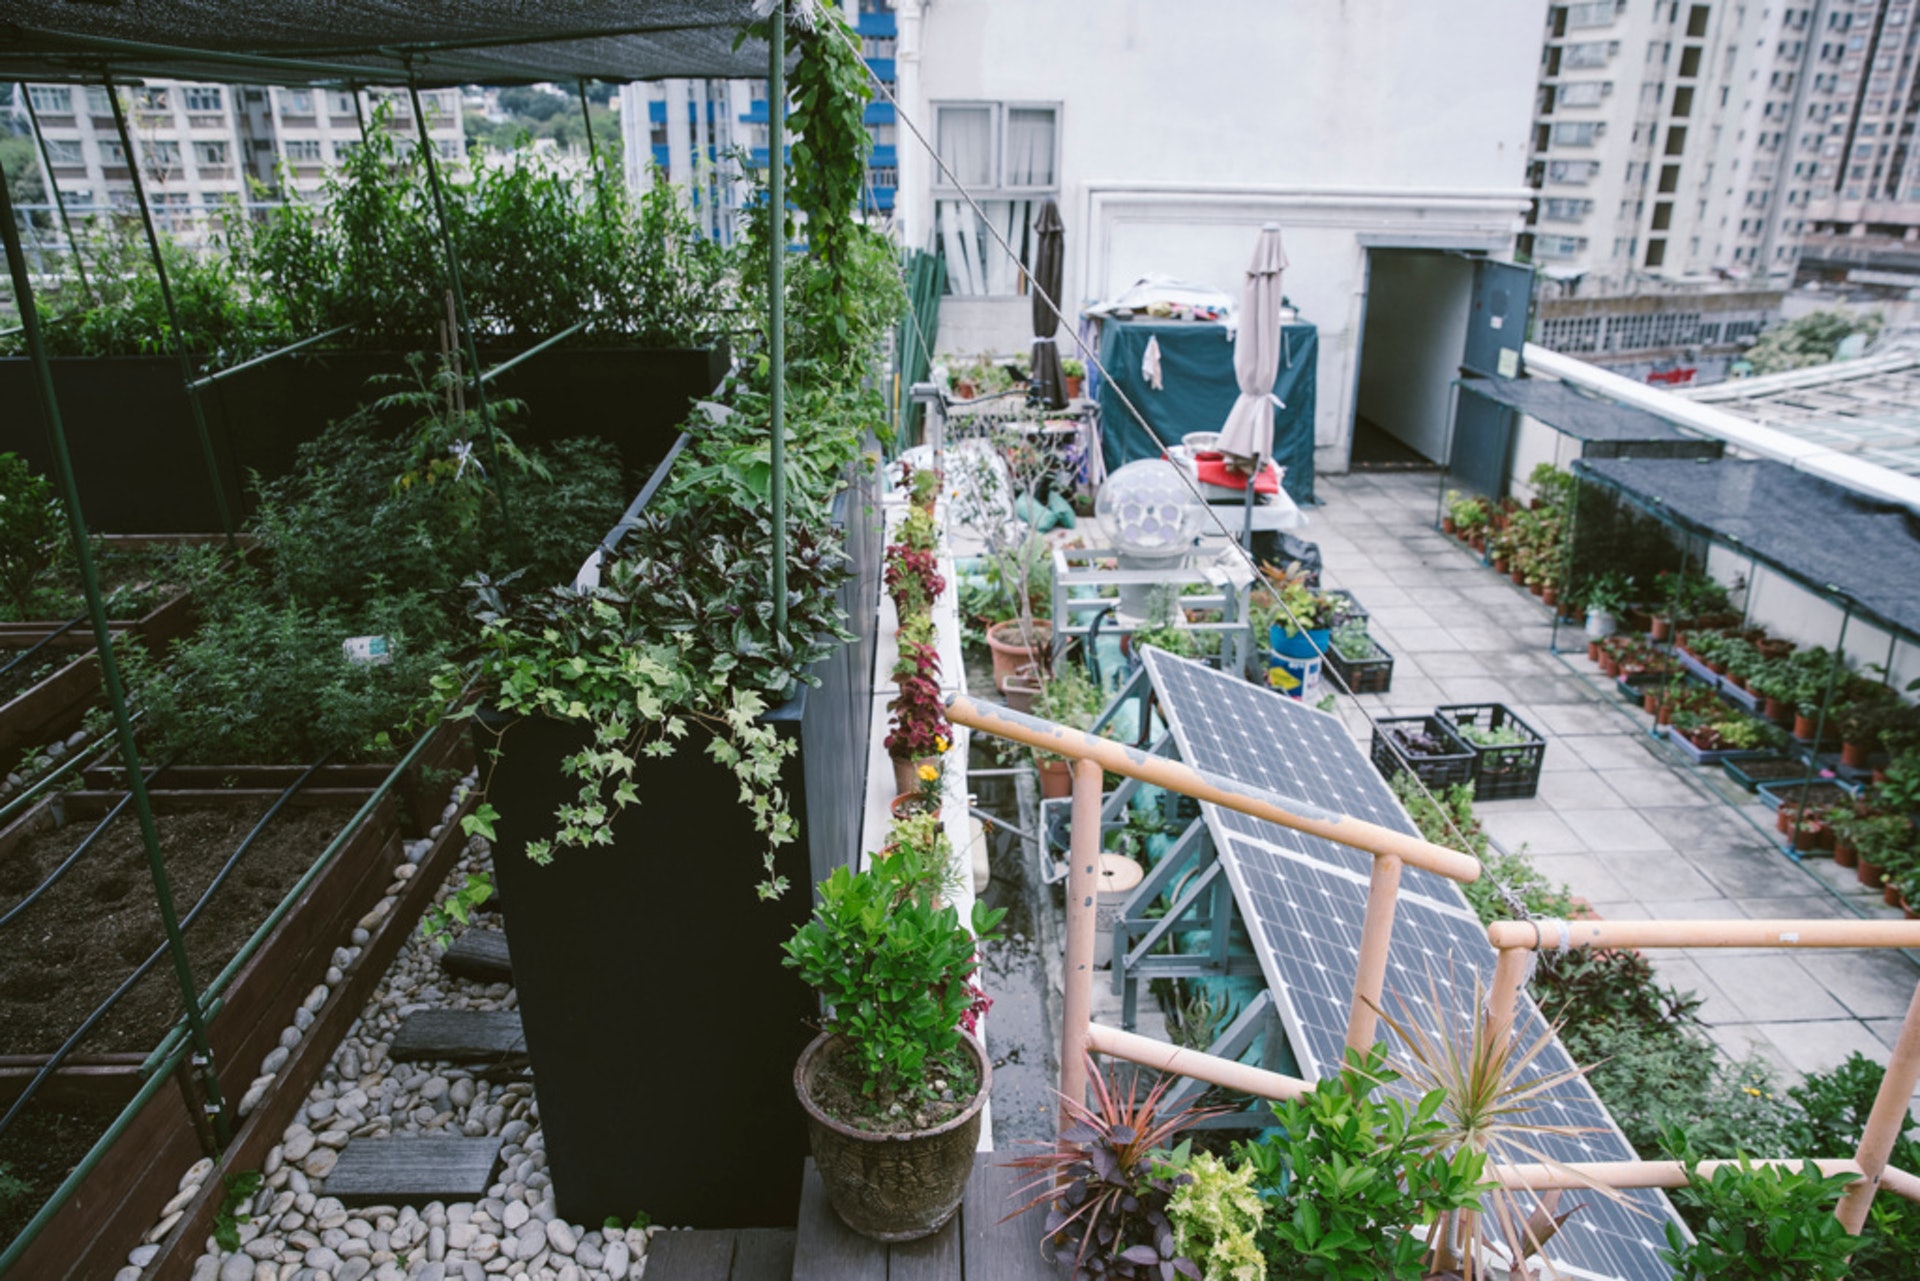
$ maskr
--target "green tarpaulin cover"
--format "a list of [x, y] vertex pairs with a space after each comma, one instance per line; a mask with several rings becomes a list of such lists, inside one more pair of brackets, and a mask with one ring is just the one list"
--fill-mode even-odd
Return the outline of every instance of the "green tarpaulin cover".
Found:
[[[1222, 325], [1194, 321], [1108, 321], [1103, 324], [1100, 360], [1112, 378], [1099, 389], [1105, 462], [1109, 470], [1139, 459], [1161, 456], [1160, 440], [1174, 445], [1190, 432], [1220, 431], [1238, 394], [1231, 344]], [[1282, 357], [1273, 391], [1285, 407], [1275, 409], [1274, 460], [1285, 469], [1284, 488], [1297, 504], [1313, 500], [1314, 428], [1318, 345], [1316, 328], [1307, 323], [1285, 325]], [[1159, 340], [1162, 389], [1154, 390], [1142, 376], [1142, 360], [1150, 338]], [[1152, 431], [1142, 425], [1116, 392], [1115, 383], [1145, 418]]]

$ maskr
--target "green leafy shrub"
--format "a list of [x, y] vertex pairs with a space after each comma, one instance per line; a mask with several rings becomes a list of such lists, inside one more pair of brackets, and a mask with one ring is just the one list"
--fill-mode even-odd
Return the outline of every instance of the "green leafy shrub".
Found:
[[1398, 1079], [1386, 1066], [1384, 1046], [1376, 1046], [1365, 1056], [1351, 1054], [1338, 1079], [1323, 1082], [1303, 1098], [1274, 1105], [1276, 1128], [1234, 1147], [1234, 1156], [1248, 1166], [1267, 1209], [1260, 1239], [1272, 1281], [1418, 1279], [1425, 1275], [1426, 1242], [1406, 1230], [1445, 1213], [1473, 1208], [1490, 1186], [1484, 1156], [1464, 1147], [1450, 1157], [1430, 1151], [1431, 1141], [1447, 1127], [1437, 1117], [1446, 1099], [1437, 1090], [1413, 1104], [1375, 1088]]
[[1221, 1281], [1266, 1281], [1267, 1267], [1257, 1239], [1267, 1208], [1253, 1185], [1255, 1172], [1250, 1165], [1234, 1169], [1214, 1154], [1202, 1152], [1183, 1167], [1190, 1180], [1176, 1189], [1168, 1205], [1168, 1215], [1174, 1229], [1177, 1255], [1195, 1262], [1204, 1277]]
[[1689, 1243], [1677, 1225], [1666, 1225], [1667, 1247], [1660, 1252], [1682, 1281], [1781, 1281], [1825, 1281], [1849, 1276], [1847, 1258], [1856, 1243], [1832, 1212], [1852, 1175], [1823, 1176], [1810, 1161], [1798, 1169], [1742, 1163], [1719, 1167], [1709, 1177], [1692, 1168], [1690, 1184], [1672, 1194], [1694, 1224], [1695, 1241]]
[[48, 616], [37, 612], [37, 603], [51, 586], [56, 568], [67, 558], [70, 542], [64, 506], [49, 480], [33, 472], [19, 454], [0, 452], [0, 591], [15, 620]]

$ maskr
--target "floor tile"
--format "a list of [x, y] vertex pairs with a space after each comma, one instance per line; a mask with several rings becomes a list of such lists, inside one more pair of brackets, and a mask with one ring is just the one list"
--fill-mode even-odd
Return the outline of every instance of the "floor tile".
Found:
[[1724, 956], [1704, 949], [1691, 954], [1702, 973], [1711, 980], [1746, 1017], [1746, 1021], [1772, 1023], [1845, 1020], [1849, 1012], [1799, 964], [1799, 958], [1792, 954]]

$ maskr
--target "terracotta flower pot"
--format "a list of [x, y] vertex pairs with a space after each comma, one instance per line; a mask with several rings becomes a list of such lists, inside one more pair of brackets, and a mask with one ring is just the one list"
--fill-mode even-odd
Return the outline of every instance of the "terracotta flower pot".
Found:
[[1857, 857], [1855, 865], [1856, 876], [1859, 883], [1870, 888], [1877, 888], [1881, 886], [1884, 873], [1881, 865], [1870, 862], [1864, 857]]
[[1768, 721], [1777, 724], [1781, 724], [1793, 719], [1793, 714], [1781, 700], [1770, 696], [1764, 698], [1763, 715]]
[[903, 820], [922, 814], [930, 813], [937, 817], [941, 812], [941, 806], [929, 802], [917, 791], [910, 791], [897, 796], [890, 802], [890, 815], [897, 820]]
[[1450, 516], [1446, 516], [1442, 518], [1441, 526], [1443, 533], [1451, 536], [1456, 534], [1457, 530], [1454, 519]]
[[1651, 621], [1650, 636], [1651, 640], [1656, 643], [1663, 643], [1668, 641], [1672, 632], [1672, 619], [1655, 616]]
[[1068, 398], [1079, 398], [1084, 393], [1085, 375], [1063, 375], [1064, 389]]
[[1475, 533], [1470, 540], [1473, 551], [1484, 553], [1486, 548], [1486, 540], [1483, 534]]
[[961, 1038], [977, 1067], [980, 1089], [959, 1115], [930, 1128], [897, 1133], [867, 1132], [825, 1114], [814, 1101], [813, 1091], [840, 1045], [824, 1032], [803, 1051], [794, 1071], [794, 1089], [805, 1111], [812, 1153], [836, 1213], [850, 1228], [873, 1239], [891, 1242], [916, 1240], [933, 1234], [956, 1213], [972, 1170], [984, 1106], [990, 1092], [992, 1067], [977, 1041], [963, 1033]]
[[1508, 565], [1507, 560], [1503, 557], [1494, 557], [1491, 562], [1492, 567], [1496, 573], [1503, 574], [1508, 574]]
[[1857, 863], [1857, 848], [1850, 842], [1836, 837], [1834, 848], [1834, 860], [1837, 866], [1849, 868], [1855, 867]]
[[1795, 849], [1804, 852], [1812, 852], [1830, 848], [1833, 838], [1830, 827], [1823, 820], [1804, 820], [1794, 831], [1793, 842]]
[[1866, 769], [1872, 750], [1869, 745], [1843, 741], [1841, 751], [1841, 763], [1849, 769]]
[[1671, 724], [1674, 709], [1673, 704], [1663, 703], [1657, 708], [1656, 715], [1657, 724], [1663, 726]]
[[1656, 692], [1650, 691], [1643, 695], [1643, 709], [1646, 713], [1657, 716], [1662, 706], [1661, 696]]
[[1600, 644], [1598, 640], [1590, 640], [1587, 649], [1589, 660], [1599, 664], [1602, 660], [1602, 652]]
[[1517, 586], [1525, 586], [1526, 583], [1524, 571], [1515, 569], [1509, 575], [1511, 581]]
[[1794, 737], [1804, 740], [1811, 740], [1814, 736], [1816, 728], [1814, 719], [1796, 711], [1794, 715], [1792, 732]]
[[1889, 881], [1882, 885], [1882, 902], [1889, 906], [1899, 907], [1903, 905], [1903, 896], [1897, 883]]
[[935, 756], [914, 759], [889, 755], [893, 767], [896, 791], [901, 794], [916, 791], [921, 783], [917, 771], [923, 765], [931, 765], [938, 769], [940, 762], [939, 757]]
[[1603, 675], [1611, 678], [1618, 675], [1619, 669], [1617, 661], [1609, 651], [1601, 650], [1596, 660]]
[[1558, 606], [1558, 591], [1556, 587], [1546, 586], [1540, 593], [1543, 603], [1551, 607]]
[[1042, 796], [1047, 799], [1057, 799], [1072, 796], [1072, 764], [1064, 758], [1045, 758], [1037, 761], [1039, 771]]
[[[992, 625], [987, 632], [987, 642], [992, 655], [996, 688], [1004, 693], [1007, 679], [1018, 674], [1023, 667], [1038, 665], [1043, 668], [1049, 665], [1052, 635], [1050, 622], [1035, 620], [1031, 625], [1030, 635], [1024, 635], [1020, 621], [1016, 619]], [[1032, 645], [1025, 643], [1030, 637]]]

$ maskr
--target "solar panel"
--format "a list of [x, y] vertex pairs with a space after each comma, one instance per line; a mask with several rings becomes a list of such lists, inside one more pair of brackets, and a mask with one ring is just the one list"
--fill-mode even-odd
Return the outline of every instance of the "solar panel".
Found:
[[[1341, 1064], [1372, 860], [1369, 854], [1204, 803], [1201, 808], [1295, 1056], [1309, 1078], [1330, 1076]], [[1196, 768], [1411, 834], [1418, 832], [1383, 780], [1337, 718], [1210, 668], [1148, 648], [1147, 670], [1182, 759]], [[1489, 985], [1496, 953], [1457, 884], [1410, 866], [1403, 871], [1389, 955], [1383, 1007], [1397, 1021], [1417, 1019], [1431, 1031], [1441, 1026], [1431, 995], [1463, 1012], [1472, 1009], [1476, 980]], [[1656, 1254], [1673, 1211], [1662, 1193], [1643, 1190], [1627, 1193], [1634, 1210], [1592, 1193], [1549, 1248], [1554, 1259], [1594, 1274], [1638, 1281], [1672, 1276]], [[1560, 1085], [1541, 1101], [1533, 1117], [1542, 1124], [1594, 1128], [1592, 1134], [1532, 1136], [1531, 1143], [1551, 1159], [1570, 1161], [1630, 1160], [1636, 1155], [1584, 1078]], [[1531, 1071], [1545, 1077], [1570, 1069], [1572, 1061], [1556, 1040], [1531, 1064]], [[1528, 998], [1516, 1018], [1516, 1033], [1529, 1046], [1545, 1029], [1545, 1021]], [[1406, 1048], [1383, 1022], [1381, 1033], [1395, 1052]]]

